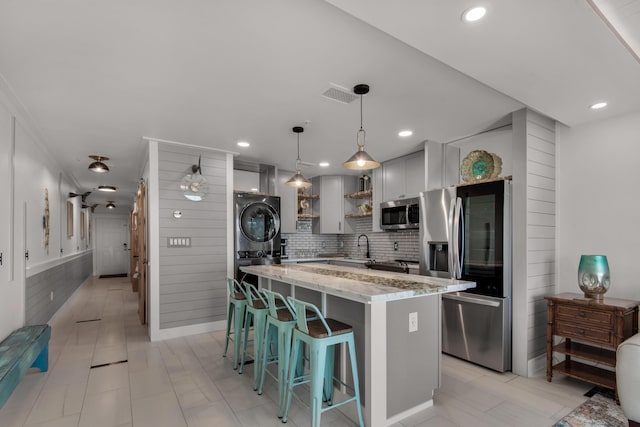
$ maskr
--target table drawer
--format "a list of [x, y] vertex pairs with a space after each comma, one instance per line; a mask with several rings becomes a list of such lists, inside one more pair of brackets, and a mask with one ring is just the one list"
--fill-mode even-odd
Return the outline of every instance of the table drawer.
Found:
[[590, 341], [591, 342], [611, 347], [613, 344], [613, 335], [610, 330], [588, 327], [571, 322], [558, 321], [555, 326], [555, 334], [569, 338], [581, 339]]
[[582, 323], [587, 324], [603, 327], [613, 327], [615, 318], [614, 313], [610, 311], [595, 310], [588, 308], [564, 305], [557, 305], [557, 313], [558, 319], [566, 319]]

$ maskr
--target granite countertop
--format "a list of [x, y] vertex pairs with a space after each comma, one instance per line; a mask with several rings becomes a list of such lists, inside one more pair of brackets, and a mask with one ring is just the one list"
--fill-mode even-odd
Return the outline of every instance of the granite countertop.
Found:
[[367, 303], [382, 301], [388, 301], [460, 291], [475, 287], [474, 282], [425, 276], [374, 270], [364, 270], [360, 268], [320, 264], [306, 263], [302, 265], [295, 264], [242, 266], [240, 269], [244, 272], [267, 278], [276, 280], [315, 290], [347, 299]]

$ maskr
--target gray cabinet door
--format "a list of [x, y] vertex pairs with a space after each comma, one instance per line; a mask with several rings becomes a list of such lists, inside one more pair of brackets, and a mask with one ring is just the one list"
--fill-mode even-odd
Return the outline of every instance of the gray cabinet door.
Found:
[[387, 161], [383, 163], [383, 180], [382, 184], [383, 188], [382, 200], [385, 201], [415, 197], [421, 192], [425, 190], [425, 164], [424, 151], [421, 151], [405, 156]]
[[297, 232], [297, 189], [285, 185], [289, 178], [295, 174], [293, 172], [282, 170], [278, 170], [278, 195], [280, 196], [281, 210], [280, 214], [281, 226], [281, 233], [287, 233], [289, 234]]

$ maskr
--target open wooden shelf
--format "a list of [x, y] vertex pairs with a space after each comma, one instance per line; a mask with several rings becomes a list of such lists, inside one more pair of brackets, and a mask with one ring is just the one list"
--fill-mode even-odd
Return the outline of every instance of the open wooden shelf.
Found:
[[298, 199], [319, 199], [319, 195], [310, 194], [306, 194], [298, 193]]
[[566, 341], [553, 347], [553, 351], [571, 356], [576, 357], [609, 366], [614, 367], [616, 366], [616, 355], [615, 351], [603, 348], [596, 347], [571, 341]]
[[298, 214], [298, 218], [301, 219], [312, 219], [319, 218], [319, 215], [307, 214]]
[[358, 192], [353, 193], [344, 195], [345, 198], [360, 199], [367, 199], [372, 198], [372, 189], [370, 189], [370, 190]]
[[592, 383], [599, 386], [613, 390], [616, 390], [616, 376], [615, 372], [578, 362], [574, 360], [563, 361], [553, 366], [553, 371], [560, 372], [567, 376]]
[[347, 214], [346, 213], [345, 218], [357, 218], [366, 217], [370, 217], [372, 216], [372, 212], [369, 212], [365, 213], [361, 213]]

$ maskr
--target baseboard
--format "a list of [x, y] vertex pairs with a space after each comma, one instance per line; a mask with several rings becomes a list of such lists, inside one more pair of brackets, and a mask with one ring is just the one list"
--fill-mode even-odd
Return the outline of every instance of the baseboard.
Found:
[[157, 331], [152, 331], [151, 334], [150, 341], [159, 341], [192, 335], [217, 331], [225, 330], [227, 322], [225, 319], [220, 321], [212, 322], [201, 324], [165, 329], [161, 329]]
[[542, 354], [532, 359], [528, 359], [528, 377], [532, 377], [541, 372], [546, 372], [546, 354]]

